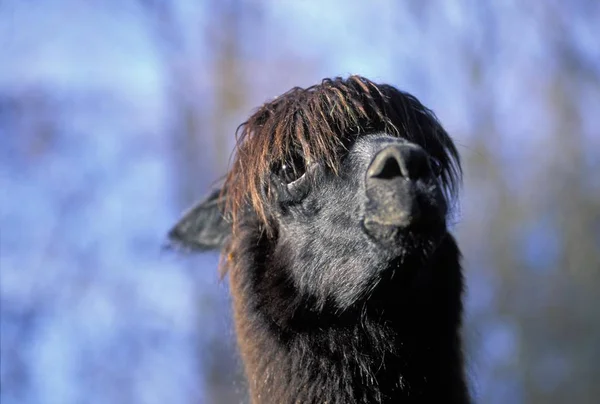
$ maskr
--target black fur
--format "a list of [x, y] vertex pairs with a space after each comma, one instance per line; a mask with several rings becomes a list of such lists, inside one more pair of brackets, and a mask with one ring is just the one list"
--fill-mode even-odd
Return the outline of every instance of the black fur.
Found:
[[247, 320], [237, 327], [240, 338], [251, 342], [252, 346], [245, 349], [244, 357], [252, 363], [252, 371], [248, 376], [256, 403], [469, 403], [463, 372], [459, 333], [461, 305], [460, 292], [462, 285], [458, 249], [452, 236], [446, 235], [429, 262], [406, 260], [402, 265], [397, 260], [390, 263], [391, 271], [381, 278], [379, 284], [365, 301], [341, 312], [333, 301], [326, 302], [324, 307], [315, 309], [315, 298], [298, 291], [285, 269], [289, 264], [290, 251], [281, 248], [268, 262], [257, 261], [269, 248], [258, 233], [252, 234], [248, 227], [242, 258], [248, 270], [240, 274], [239, 288], [244, 294], [235, 297], [240, 316]]

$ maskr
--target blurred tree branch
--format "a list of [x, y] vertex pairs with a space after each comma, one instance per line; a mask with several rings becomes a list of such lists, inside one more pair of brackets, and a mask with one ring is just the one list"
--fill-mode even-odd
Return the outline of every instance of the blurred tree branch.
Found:
[[[201, 179], [212, 177], [214, 173], [224, 174], [233, 136], [233, 125], [245, 103], [247, 90], [244, 82], [242, 46], [242, 33], [245, 11], [240, 1], [213, 1], [203, 4], [204, 8], [195, 11], [210, 14], [210, 22], [200, 30], [198, 39], [189, 34], [195, 31], [178, 19], [174, 2], [140, 0], [147, 11], [160, 47], [164, 66], [169, 80], [169, 102], [173, 114], [171, 140], [173, 147], [173, 161], [176, 168], [174, 177], [180, 181], [176, 188], [180, 207], [188, 205], [206, 190], [206, 184]], [[241, 387], [241, 369], [234, 356], [233, 334], [229, 332], [229, 338], [216, 337], [205, 344], [198, 344], [199, 357], [209, 358], [199, 365], [209, 390], [206, 394], [207, 401], [216, 404], [238, 402], [246, 395]], [[225, 334], [230, 327], [229, 321], [222, 325], [221, 318], [229, 318], [227, 300], [224, 296], [207, 292], [206, 287], [198, 291], [198, 307], [203, 309], [197, 320], [197, 330], [207, 329], [207, 317], [213, 318], [212, 327], [219, 329], [215, 334]], [[206, 48], [204, 57], [199, 57], [202, 48]]]

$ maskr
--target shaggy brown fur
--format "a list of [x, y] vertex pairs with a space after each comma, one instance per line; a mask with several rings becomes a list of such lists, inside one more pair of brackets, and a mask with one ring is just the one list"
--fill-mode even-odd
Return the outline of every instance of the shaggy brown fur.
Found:
[[321, 161], [336, 173], [340, 153], [351, 138], [367, 133], [383, 132], [410, 140], [426, 148], [442, 165], [442, 179], [449, 197], [455, 198], [460, 175], [457, 152], [454, 145], [443, 129], [425, 113], [433, 114], [415, 98], [388, 85], [379, 85], [363, 77], [354, 75], [347, 78], [324, 79], [321, 84], [305, 88], [296, 87], [260, 107], [247, 121], [240, 125], [236, 134], [238, 141], [236, 157], [226, 179], [224, 189], [228, 190], [225, 200], [226, 205], [225, 212], [230, 212], [235, 234], [241, 213], [249, 201], [266, 228], [270, 230], [263, 195], [271, 196], [271, 189], [268, 175], [275, 163], [294, 159], [299, 152], [306, 161]]

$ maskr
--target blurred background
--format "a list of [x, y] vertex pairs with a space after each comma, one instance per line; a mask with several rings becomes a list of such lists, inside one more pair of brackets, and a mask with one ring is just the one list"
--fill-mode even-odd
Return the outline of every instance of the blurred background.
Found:
[[357, 73], [413, 93], [434, 110], [457, 143], [464, 160], [465, 177], [460, 213], [453, 228], [463, 249], [468, 288], [465, 339], [472, 389], [479, 403], [596, 403], [600, 388], [600, 2], [592, 0], [498, 1], [203, 0], [58, 1], [0, 0], [0, 397], [2, 403], [192, 403], [225, 404], [245, 402], [244, 386], [234, 344], [226, 282], [218, 282], [216, 254], [184, 256], [162, 251], [166, 233], [184, 208], [203, 196], [226, 171], [236, 128], [259, 104], [295, 86], [312, 85], [324, 77]]

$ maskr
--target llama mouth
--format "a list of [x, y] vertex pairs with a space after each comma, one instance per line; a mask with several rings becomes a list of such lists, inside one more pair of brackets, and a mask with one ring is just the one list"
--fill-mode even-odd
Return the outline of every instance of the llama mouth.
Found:
[[391, 227], [401, 229], [410, 227], [418, 224], [421, 220], [421, 210], [417, 203], [412, 203], [404, 209], [399, 209], [394, 202], [387, 204], [378, 204], [377, 209], [369, 209], [364, 221], [367, 227], [376, 226]]
[[397, 191], [393, 189], [372, 188], [367, 190], [368, 201], [365, 207], [365, 212], [364, 225], [367, 230], [378, 232], [391, 233], [403, 232], [407, 229], [420, 226], [424, 221], [422, 209], [419, 199], [415, 193], [414, 189]]
[[418, 240], [430, 242], [435, 242], [435, 239], [440, 238], [445, 232], [445, 224], [443, 220], [437, 220], [435, 215], [419, 216], [413, 216], [409, 214], [399, 215], [400, 219], [398, 220], [394, 217], [384, 217], [383, 220], [380, 216], [372, 215], [366, 216], [362, 222], [362, 226], [366, 234], [379, 244], [385, 247], [394, 250], [407, 248], [407, 240]]
[[370, 184], [366, 191], [367, 197], [363, 222], [364, 228], [371, 236], [380, 241], [391, 241], [396, 243], [408, 234], [420, 235], [437, 233], [445, 227], [445, 220], [443, 214], [436, 206], [429, 202], [430, 198], [419, 189], [414, 182], [401, 179], [396, 179], [390, 183], [380, 183]]

